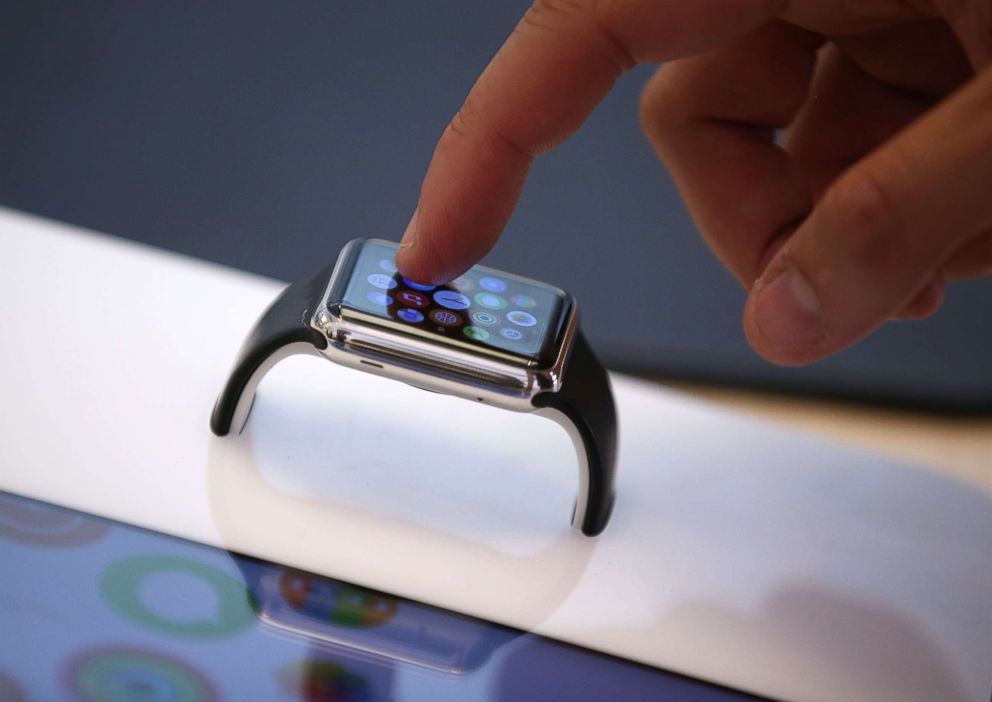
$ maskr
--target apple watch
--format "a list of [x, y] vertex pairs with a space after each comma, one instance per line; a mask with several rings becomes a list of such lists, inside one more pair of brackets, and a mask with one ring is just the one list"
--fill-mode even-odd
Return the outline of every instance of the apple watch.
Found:
[[400, 276], [395, 265], [396, 243], [375, 239], [355, 239], [345, 246], [335, 264], [287, 287], [260, 318], [242, 346], [230, 376], [213, 409], [210, 428], [218, 436], [241, 431], [249, 415], [257, 386], [266, 372], [280, 360], [295, 353], [317, 354], [342, 365], [395, 379], [423, 389], [451, 395], [513, 411], [538, 413], [554, 420], [568, 431], [579, 459], [579, 487], [571, 524], [589, 536], [599, 535], [606, 526], [614, 506], [617, 441], [616, 413], [608, 376], [579, 330], [578, 308], [572, 295], [544, 283], [477, 265], [445, 286], [423, 285]]

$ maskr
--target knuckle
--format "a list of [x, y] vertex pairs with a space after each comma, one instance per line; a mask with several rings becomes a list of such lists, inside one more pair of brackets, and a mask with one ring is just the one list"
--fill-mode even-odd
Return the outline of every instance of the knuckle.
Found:
[[472, 108], [467, 100], [464, 105], [460, 108], [451, 121], [448, 127], [449, 131], [456, 136], [465, 137], [469, 130], [468, 123], [470, 125]]
[[884, 228], [891, 219], [892, 215], [891, 199], [883, 182], [877, 175], [865, 168], [854, 170], [839, 180], [830, 193], [831, 203], [843, 217], [845, 223], [859, 230], [868, 231]]
[[536, 0], [525, 13], [518, 28], [521, 32], [526, 29], [551, 30], [560, 25], [562, 20], [568, 18], [588, 15], [591, 8], [590, 3], [585, 0]]
[[445, 157], [459, 148], [459, 144], [469, 138], [471, 132], [464, 109], [460, 109], [451, 120], [446, 127], [440, 139], [435, 147], [434, 158]]
[[535, 0], [518, 25], [516, 31], [533, 31], [556, 32], [567, 26], [577, 27], [590, 38], [588, 49], [601, 55], [604, 62], [617, 77], [637, 64], [625, 42], [613, 28], [615, 19], [620, 11], [619, 7], [622, 3], [617, 0]]
[[847, 256], [854, 265], [866, 270], [889, 270], [905, 257], [902, 249], [906, 239], [906, 229], [888, 181], [878, 173], [867, 168], [856, 168], [837, 181], [828, 192], [823, 204], [832, 211], [838, 223], [838, 227], [834, 235], [839, 238]]
[[533, 154], [527, 145], [494, 128], [479, 128], [476, 102], [471, 94], [449, 123], [437, 147], [438, 152], [445, 153], [450, 149], [455, 148], [455, 144], [460, 141], [471, 140], [473, 148], [481, 155], [488, 156], [495, 153], [508, 152], [525, 159], [533, 159]]

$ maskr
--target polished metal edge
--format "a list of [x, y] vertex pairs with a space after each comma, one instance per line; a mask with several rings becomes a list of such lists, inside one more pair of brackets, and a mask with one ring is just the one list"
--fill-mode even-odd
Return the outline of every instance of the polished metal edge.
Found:
[[573, 298], [569, 295], [568, 316], [559, 336], [555, 362], [548, 368], [523, 366], [414, 337], [398, 334], [387, 329], [358, 320], [347, 320], [342, 317], [340, 303], [330, 299], [334, 290], [347, 282], [339, 280], [353, 246], [358, 246], [361, 242], [351, 242], [341, 253], [319, 304], [314, 311], [309, 324], [328, 338], [328, 346], [319, 353], [336, 363], [406, 383], [427, 390], [481, 402], [514, 411], [534, 412], [533, 398], [541, 393], [561, 390], [566, 364], [578, 331], [578, 309]]

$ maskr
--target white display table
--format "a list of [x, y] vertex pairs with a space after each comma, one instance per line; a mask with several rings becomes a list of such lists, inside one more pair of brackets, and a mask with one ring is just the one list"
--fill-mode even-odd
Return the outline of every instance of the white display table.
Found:
[[760, 424], [630, 377], [614, 376], [621, 435], [617, 507], [611, 524], [599, 539], [584, 538], [567, 527], [575, 482], [574, 452], [565, 433], [550, 421], [426, 393], [312, 358], [292, 358], [277, 366], [262, 383], [248, 429], [240, 437], [218, 440], [208, 430], [209, 411], [245, 332], [282, 285], [274, 281], [7, 211], [0, 211], [0, 463], [0, 488], [317, 572], [764, 695], [793, 700], [987, 700], [992, 683], [992, 496], [965, 483]]

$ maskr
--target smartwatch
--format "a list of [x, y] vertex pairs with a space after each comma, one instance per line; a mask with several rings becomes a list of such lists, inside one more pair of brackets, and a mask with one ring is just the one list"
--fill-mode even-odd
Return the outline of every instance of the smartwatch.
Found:
[[229, 378], [215, 404], [210, 429], [218, 436], [241, 431], [248, 417], [257, 387], [265, 373], [282, 358], [298, 353], [317, 354], [342, 365], [405, 382], [413, 386], [513, 411], [537, 413], [552, 418], [568, 431], [578, 454], [579, 487], [571, 524], [590, 537], [603, 532], [614, 505], [617, 440], [616, 412], [608, 376], [581, 334], [577, 304], [570, 294], [544, 283], [477, 265], [445, 286], [424, 285], [400, 276], [394, 263], [398, 244], [378, 239], [356, 239], [345, 245], [336, 263], [286, 288], [259, 319], [241, 348]]

